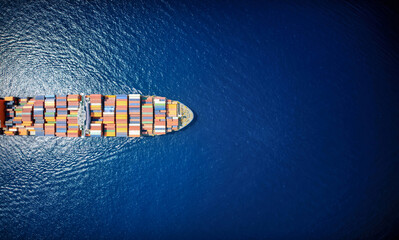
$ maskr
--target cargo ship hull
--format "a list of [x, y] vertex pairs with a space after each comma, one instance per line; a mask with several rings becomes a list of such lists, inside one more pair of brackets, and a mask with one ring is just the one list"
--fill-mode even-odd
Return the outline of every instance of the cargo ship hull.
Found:
[[46, 95], [28, 98], [6, 97], [0, 100], [0, 134], [6, 135], [76, 137], [136, 137], [162, 135], [185, 128], [194, 118], [193, 112], [185, 105], [177, 101], [155, 96], [144, 96], [139, 94], [119, 95], [103, 95], [99, 94], [83, 95], [77, 94], [73, 95]]

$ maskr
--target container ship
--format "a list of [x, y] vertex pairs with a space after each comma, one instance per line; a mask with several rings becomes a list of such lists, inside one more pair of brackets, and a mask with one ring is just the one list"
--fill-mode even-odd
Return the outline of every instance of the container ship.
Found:
[[9, 97], [0, 98], [0, 134], [4, 135], [78, 137], [136, 137], [161, 135], [183, 129], [193, 120], [194, 114], [187, 106], [177, 101], [157, 96], [144, 96], [139, 94], [119, 95], [108, 95], [94, 94], [88, 95], [77, 94], [73, 95], [45, 95], [25, 98]]

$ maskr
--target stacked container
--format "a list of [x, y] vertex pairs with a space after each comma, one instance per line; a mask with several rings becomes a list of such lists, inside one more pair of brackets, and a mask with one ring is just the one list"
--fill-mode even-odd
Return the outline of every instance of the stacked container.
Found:
[[101, 119], [102, 117], [102, 95], [100, 94], [91, 94], [90, 97], [90, 114], [92, 119]]
[[90, 136], [95, 137], [101, 137], [102, 135], [103, 128], [102, 127], [103, 123], [102, 114], [102, 95], [100, 94], [91, 94], [90, 97], [90, 114], [91, 118], [90, 127]]
[[15, 107], [15, 116], [13, 120], [14, 125], [17, 129], [17, 133], [20, 135], [28, 135], [28, 130], [27, 132], [26, 126], [28, 126], [28, 127], [32, 124], [31, 113], [30, 111], [29, 113], [29, 109], [25, 109], [25, 106], [29, 108], [29, 106], [27, 106], [28, 100], [28, 98], [21, 98], [19, 102], [19, 105]]
[[22, 123], [25, 128], [28, 127], [32, 126], [32, 119], [33, 103], [35, 103], [28, 98], [25, 99], [23, 99], [24, 104], [22, 106]]
[[22, 135], [26, 133], [24, 130], [24, 128], [22, 120], [22, 114], [23, 106], [27, 103], [27, 99], [25, 98], [23, 98], [19, 100], [19, 102], [18, 106], [15, 107], [15, 116], [13, 120], [14, 126], [15, 128], [16, 126], [17, 130], [18, 135]]
[[141, 102], [141, 98], [140, 94], [130, 94], [129, 97], [129, 137], [140, 137], [141, 135], [141, 106], [140, 108]]
[[[163, 97], [144, 97], [139, 94], [121, 95], [109, 95], [93, 94], [85, 97], [90, 98], [90, 103], [87, 110], [89, 115], [87, 122], [90, 131], [87, 135], [94, 137], [99, 137], [103, 136], [110, 137], [139, 137], [142, 135], [159, 135], [178, 130], [179, 122], [179, 102], [170, 100]], [[78, 114], [81, 102], [81, 95], [47, 95], [45, 96], [37, 96], [35, 99], [7, 97], [0, 101], [0, 106], [1, 110], [4, 114], [0, 116], [1, 121], [0, 134], [3, 133], [7, 135], [25, 135], [71, 137], [78, 137], [82, 134], [78, 122]]]
[[155, 97], [154, 100], [154, 111], [155, 115], [154, 126], [154, 131], [155, 135], [161, 135], [166, 133], [166, 98], [162, 97]]
[[45, 103], [45, 136], [54, 136], [55, 134], [56, 114], [56, 110], [55, 105], [56, 107], [55, 99], [55, 95], [46, 95], [44, 105]]
[[17, 100], [13, 97], [6, 97], [4, 98], [6, 107], [5, 122], [6, 128], [8, 128], [13, 126], [13, 118], [15, 117], [15, 113], [14, 109], [15, 109], [14, 105], [16, 101]]
[[[12, 127], [11, 131], [15, 131], [16, 128], [16, 134], [19, 134], [19, 130], [22, 126], [22, 109], [21, 100], [20, 100], [18, 105], [16, 105], [14, 109], [15, 113], [15, 118], [14, 116], [12, 123], [13, 121], [13, 129]], [[23, 104], [25, 104], [27, 102], [23, 100], [22, 103]]]
[[116, 98], [116, 136], [119, 137], [127, 137], [128, 135], [128, 119], [127, 121], [128, 113], [128, 104], [127, 95], [117, 95]]
[[142, 134], [149, 135], [153, 135], [153, 111], [154, 113], [153, 104], [153, 98], [151, 97], [143, 97], [142, 100]]
[[67, 122], [67, 136], [70, 137], [79, 137], [81, 133], [79, 128], [78, 121], [78, 116], [79, 104], [81, 99], [81, 95], [68, 95], [67, 98], [68, 109]]
[[12, 97], [6, 97], [4, 98], [5, 102], [6, 112], [5, 117], [5, 121], [6, 131], [4, 131], [4, 134], [7, 135], [15, 135], [16, 133], [16, 131], [12, 131], [9, 129], [13, 127], [13, 120], [15, 116], [15, 108], [14, 104], [16, 103], [16, 98]]
[[104, 136], [109, 137], [115, 137], [116, 135], [115, 115], [115, 111], [116, 97], [115, 95], [106, 95], [104, 98], [104, 107], [103, 116], [104, 132]]
[[36, 96], [35, 98], [33, 110], [33, 115], [34, 125], [35, 135], [38, 136], [43, 136], [45, 135], [44, 128], [45, 119], [44, 118], [44, 105], [45, 97], [43, 96]]
[[15, 124], [15, 126], [18, 130], [18, 134], [24, 136], [29, 135], [29, 133], [33, 132], [32, 121], [32, 115], [33, 101], [30, 101], [29, 98], [21, 98], [19, 102], [19, 104], [15, 109], [16, 118], [14, 118]]
[[60, 96], [56, 96], [56, 107], [57, 111], [56, 120], [56, 131], [55, 135], [61, 137], [66, 137], [67, 135], [67, 121], [68, 111], [67, 96], [65, 95], [58, 95]]
[[167, 115], [166, 119], [167, 123], [167, 132], [171, 132], [173, 130], [177, 131], [178, 129], [178, 119], [177, 110], [178, 104], [176, 101], [168, 100], [167, 101], [167, 106], [166, 104], [167, 110]]
[[23, 124], [26, 130], [27, 130], [26, 134], [29, 135], [35, 135], [35, 133], [33, 125], [34, 122], [32, 118], [33, 116], [32, 112], [33, 114], [34, 99], [30, 98], [28, 98], [28, 102], [23, 106], [22, 116]]

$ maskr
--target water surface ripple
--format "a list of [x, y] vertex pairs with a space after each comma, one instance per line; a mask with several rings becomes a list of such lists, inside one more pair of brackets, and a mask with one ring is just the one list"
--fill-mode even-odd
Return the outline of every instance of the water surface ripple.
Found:
[[181, 1], [67, 1], [20, 1], [2, 0], [0, 6], [0, 96], [12, 95], [21, 97], [48, 94], [100, 93], [105, 94], [138, 93], [163, 96], [181, 101], [194, 110], [196, 117], [195, 122], [183, 131], [154, 138], [128, 139], [124, 138], [78, 139], [47, 137], [0, 136], [0, 239], [11, 239], [250, 239], [382, 239], [394, 236], [398, 221], [399, 191], [398, 159], [399, 134], [398, 55], [396, 26], [392, 24], [397, 16], [387, 6], [368, 3], [283, 3], [277, 0], [266, 3], [244, 3], [221, 1], [195, 1], [190, 3]]

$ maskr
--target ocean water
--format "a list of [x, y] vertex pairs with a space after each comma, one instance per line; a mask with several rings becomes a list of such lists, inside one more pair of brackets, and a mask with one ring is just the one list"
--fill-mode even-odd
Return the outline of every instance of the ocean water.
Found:
[[23, 1], [1, 0], [0, 5], [0, 96], [35, 96], [41, 94], [111, 94], [134, 93], [163, 96], [183, 102], [195, 112], [196, 120], [183, 131], [152, 138], [94, 138], [14, 137], [0, 136], [0, 239], [387, 239], [396, 237], [399, 220], [399, 122], [398, 51], [397, 14], [386, 5], [375, 3], [302, 2], [294, 4], [283, 1], [258, 2], [198, 1]]

